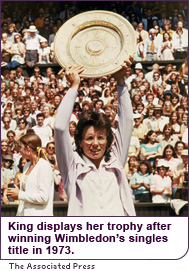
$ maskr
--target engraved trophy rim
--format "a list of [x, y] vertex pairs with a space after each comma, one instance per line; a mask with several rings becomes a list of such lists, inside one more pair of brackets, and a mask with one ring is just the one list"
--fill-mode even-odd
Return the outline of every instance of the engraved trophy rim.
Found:
[[83, 12], [71, 18], [62, 25], [55, 36], [54, 45], [55, 57], [60, 66], [64, 68], [68, 65], [84, 65], [85, 70], [80, 76], [87, 78], [91, 78], [93, 77], [98, 78], [109, 74], [113, 74], [121, 69], [124, 60], [128, 59], [129, 55], [133, 55], [136, 49], [137, 40], [135, 30], [128, 20], [116, 13], [110, 11], [97, 10], [91, 11]]

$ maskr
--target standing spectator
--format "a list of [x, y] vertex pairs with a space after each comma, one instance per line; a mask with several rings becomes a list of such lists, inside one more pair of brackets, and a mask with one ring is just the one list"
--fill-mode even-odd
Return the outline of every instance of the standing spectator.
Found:
[[172, 52], [172, 44], [171, 39], [169, 33], [164, 33], [163, 36], [163, 41], [161, 47], [161, 60], [174, 60], [174, 58]]
[[10, 129], [11, 131], [10, 122], [11, 124], [11, 119], [9, 117], [3, 116], [2, 119], [3, 125], [1, 125], [1, 139], [3, 139], [7, 138], [7, 133]]
[[151, 28], [149, 32], [150, 34], [149, 38], [144, 42], [143, 58], [144, 62], [146, 60], [151, 61], [160, 60], [161, 50], [161, 45], [156, 37], [156, 33], [155, 29]]
[[185, 59], [187, 57], [188, 43], [188, 30], [183, 28], [183, 23], [182, 21], [178, 21], [177, 24], [177, 28], [175, 32], [174, 32], [172, 36], [172, 40], [174, 51], [174, 55], [175, 59]]
[[35, 26], [31, 25], [29, 29], [26, 31], [28, 31], [26, 35], [24, 36], [23, 41], [25, 42], [26, 48], [26, 54], [25, 59], [26, 63], [29, 67], [33, 67], [37, 61], [38, 59], [38, 50], [40, 46], [40, 41], [44, 38], [40, 35], [35, 33], [37, 32], [37, 30]]
[[46, 17], [44, 20], [44, 25], [43, 27], [39, 29], [39, 33], [42, 37], [43, 36], [48, 42], [50, 34], [52, 34], [52, 29], [49, 24], [50, 22], [49, 17]]

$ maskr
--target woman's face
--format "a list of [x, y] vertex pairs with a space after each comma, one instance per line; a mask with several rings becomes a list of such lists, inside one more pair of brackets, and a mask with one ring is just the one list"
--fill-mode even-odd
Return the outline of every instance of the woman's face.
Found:
[[171, 107], [171, 104], [167, 103], [166, 105], [165, 103], [165, 109], [166, 111], [170, 111]]
[[169, 40], [169, 35], [170, 34], [166, 33], [164, 35], [164, 40], [167, 41]]
[[160, 167], [158, 171], [159, 175], [163, 178], [166, 174], [166, 168], [164, 167]]
[[8, 149], [8, 144], [6, 142], [2, 142], [1, 144], [1, 148], [2, 152], [6, 152]]
[[43, 114], [45, 115], [45, 119], [46, 118], [50, 116], [50, 111], [49, 107], [45, 106], [43, 109]]
[[184, 148], [183, 144], [182, 143], [178, 143], [180, 144], [177, 144], [177, 154], [178, 152], [179, 156]]
[[171, 119], [173, 122], [177, 122], [177, 115], [174, 113], [171, 118]]
[[176, 78], [176, 75], [177, 74], [173, 73], [170, 78], [173, 80], [177, 79]]
[[27, 160], [25, 159], [23, 159], [21, 163], [22, 168], [23, 167], [27, 164]]
[[188, 115], [187, 114], [183, 114], [182, 120], [188, 122]]
[[75, 125], [71, 124], [69, 126], [69, 131], [71, 135], [75, 135], [74, 134], [76, 130], [76, 129]]
[[172, 86], [171, 89], [172, 93], [177, 93], [177, 86]]
[[28, 153], [27, 155], [28, 151], [22, 142], [19, 142], [18, 146], [20, 153], [21, 154], [23, 159], [28, 159]]
[[152, 142], [152, 143], [156, 141], [156, 137], [157, 137], [156, 133], [153, 133], [149, 136], [148, 137], [150, 142]]
[[165, 155], [168, 160], [170, 160], [172, 157], [173, 153], [172, 149], [168, 148], [165, 152]]
[[143, 164], [140, 165], [140, 170], [143, 175], [146, 174], [147, 170], [148, 166], [147, 168], [147, 165]]
[[173, 97], [171, 100], [172, 104], [175, 105], [179, 102], [178, 101], [177, 97]]
[[82, 148], [84, 155], [88, 158], [95, 164], [102, 160], [103, 157], [106, 150], [107, 142], [107, 138], [106, 129], [98, 129], [93, 126], [89, 126], [85, 127], [83, 132], [82, 139], [80, 143], [80, 147]]
[[23, 119], [21, 121], [20, 119], [19, 126], [20, 130], [24, 130], [26, 127], [26, 125]]

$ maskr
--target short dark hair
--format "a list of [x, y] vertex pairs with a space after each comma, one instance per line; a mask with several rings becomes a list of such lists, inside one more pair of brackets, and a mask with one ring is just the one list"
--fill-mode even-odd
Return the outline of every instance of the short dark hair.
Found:
[[106, 115], [102, 113], [98, 113], [93, 111], [86, 111], [81, 117], [77, 125], [76, 131], [75, 134], [75, 139], [76, 149], [77, 153], [81, 156], [83, 153], [83, 151], [81, 147], [80, 148], [80, 143], [82, 140], [83, 132], [85, 127], [90, 126], [92, 126], [98, 129], [106, 129], [107, 137], [107, 144], [106, 149], [104, 154], [106, 163], [110, 158], [111, 145], [113, 141], [113, 135], [111, 127], [111, 123], [107, 116]]
[[38, 113], [36, 116], [36, 118], [43, 117], [45, 120], [45, 116], [44, 113]]

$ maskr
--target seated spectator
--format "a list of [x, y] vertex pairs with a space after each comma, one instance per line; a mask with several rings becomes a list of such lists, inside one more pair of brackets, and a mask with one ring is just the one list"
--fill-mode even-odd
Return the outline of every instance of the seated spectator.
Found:
[[44, 125], [45, 115], [43, 113], [39, 113], [38, 115], [37, 113], [37, 125], [33, 127], [34, 132], [41, 138], [42, 143], [42, 147], [46, 147], [47, 143], [51, 141], [53, 141], [52, 133], [52, 129], [48, 126], [46, 126]]
[[143, 145], [142, 143], [140, 147], [141, 149], [141, 153], [140, 158], [143, 160], [147, 160], [153, 165], [154, 160], [157, 155], [162, 155], [162, 149], [161, 144], [156, 141], [157, 136], [155, 132], [152, 130], [150, 130], [147, 134], [146, 136]]
[[[181, 153], [181, 160], [180, 164], [178, 164], [173, 173], [173, 182], [177, 189], [178, 188], [183, 188], [183, 187], [185, 183], [185, 187], [187, 186], [188, 182], [188, 151], [187, 149], [183, 149]], [[180, 195], [179, 198], [182, 198], [182, 195]]]
[[6, 66], [10, 61], [11, 56], [10, 52], [11, 54], [11, 49], [12, 43], [7, 40], [8, 36], [8, 34], [6, 33], [2, 33], [1, 36], [1, 66]]
[[170, 177], [166, 175], [167, 171], [168, 171], [169, 167], [165, 162], [161, 162], [160, 160], [158, 161], [157, 172], [158, 174], [152, 176], [150, 187], [150, 191], [152, 194], [152, 201], [153, 203], [157, 203], [170, 202], [172, 193], [171, 184], [172, 186], [172, 181]]
[[183, 134], [188, 127], [188, 113], [183, 113], [182, 116], [181, 128], [180, 132], [181, 130], [181, 134], [183, 137]]
[[168, 33], [170, 37], [170, 40], [172, 40], [172, 35], [174, 32], [174, 30], [171, 30], [171, 25], [170, 20], [165, 20], [163, 24], [163, 30], [159, 32], [161, 33], [159, 34], [165, 35], [163, 34]]
[[27, 128], [31, 128], [36, 125], [36, 123], [35, 119], [31, 117], [30, 105], [29, 105], [31, 101], [30, 101], [28, 105], [26, 104], [23, 105], [22, 110], [23, 117], [25, 118], [28, 124], [27, 123]]
[[74, 136], [76, 131], [76, 122], [72, 121], [69, 123], [69, 131], [72, 143], [73, 148], [75, 151], [75, 140]]
[[13, 130], [9, 130], [7, 133], [8, 143], [9, 150], [12, 154], [17, 151], [18, 145], [18, 144], [15, 139], [15, 132]]
[[49, 126], [53, 131], [54, 129], [55, 118], [51, 117], [50, 112], [51, 114], [51, 105], [46, 103], [41, 107], [41, 110], [45, 117], [44, 122], [45, 127], [46, 126]]
[[10, 154], [10, 152], [8, 144], [8, 140], [6, 137], [5, 139], [1, 139], [1, 157], [4, 155]]
[[181, 127], [179, 123], [178, 122], [179, 118], [178, 120], [178, 113], [175, 111], [173, 111], [170, 116], [170, 123], [172, 127], [173, 131], [174, 132], [172, 133], [178, 135], [176, 136], [180, 138], [182, 137], [181, 132]]
[[21, 35], [18, 33], [16, 33], [14, 37], [14, 43], [12, 44], [10, 54], [12, 55], [11, 60], [12, 61], [8, 63], [7, 68], [9, 68], [9, 69], [18, 67], [20, 64], [24, 64], [25, 62], [24, 56], [25, 52], [25, 47], [24, 43], [21, 42]]
[[11, 131], [11, 129], [10, 125], [11, 121], [10, 117], [4, 116], [2, 118], [3, 126], [1, 123], [1, 139], [6, 139], [7, 137], [7, 133], [10, 129]]
[[129, 149], [128, 153], [128, 157], [130, 157], [134, 155], [135, 157], [139, 157], [138, 156], [140, 152], [140, 144], [139, 139], [135, 136], [132, 135], [131, 137]]
[[1, 166], [1, 199], [5, 205], [9, 203], [9, 199], [7, 198], [6, 191], [7, 187], [8, 189], [8, 185], [13, 179], [13, 172], [12, 167], [14, 162], [12, 158], [12, 155], [8, 154], [9, 155], [5, 155], [0, 159], [2, 159]]
[[20, 117], [18, 121], [18, 126], [16, 130], [15, 131], [15, 140], [18, 142], [21, 137], [27, 133], [27, 130], [28, 126], [27, 128], [28, 123], [26, 119], [24, 118], [26, 117]]
[[182, 136], [182, 140], [184, 143], [186, 148], [188, 148], [188, 127], [187, 127], [184, 132]]
[[23, 175], [23, 172], [24, 166], [29, 162], [25, 159], [24, 159], [21, 157], [19, 161], [19, 162], [18, 166], [19, 170], [16, 174], [14, 180], [15, 185], [19, 187], [20, 187], [20, 183], [22, 175]]
[[138, 25], [138, 26], [136, 30], [137, 37], [139, 40], [139, 45], [144, 45], [145, 40], [148, 38], [148, 32], [142, 28], [144, 27], [143, 22], [139, 22]]
[[174, 59], [172, 51], [173, 51], [172, 46], [171, 38], [169, 34], [170, 33], [164, 33], [163, 36], [163, 40], [161, 46], [161, 60], [174, 60]]
[[[131, 179], [131, 178], [135, 172], [137, 172], [139, 164], [139, 161], [138, 161], [136, 156], [134, 155], [130, 156], [130, 157], [124, 168], [124, 171], [127, 177], [129, 184]], [[133, 198], [134, 200], [134, 197]]]
[[166, 146], [171, 144], [173, 147], [174, 148], [177, 141], [179, 141], [179, 138], [175, 135], [173, 133], [172, 125], [170, 124], [166, 124], [163, 129], [163, 134], [159, 135], [157, 138], [158, 142], [161, 144], [162, 148], [162, 150], [164, 150]]
[[[158, 135], [162, 133], [165, 125], [169, 123], [169, 118], [165, 116], [162, 116], [163, 109], [161, 105], [156, 105], [153, 107], [154, 109], [155, 120], [153, 122], [153, 127], [152, 131], [153, 129], [156, 133]], [[163, 149], [163, 146], [162, 147]]]
[[175, 151], [178, 158], [182, 161], [181, 154], [184, 149], [185, 149], [185, 146], [184, 142], [180, 141], [177, 141], [175, 145]]
[[145, 140], [144, 139], [147, 133], [147, 130], [146, 125], [145, 127], [141, 121], [141, 114], [134, 114], [134, 123], [132, 135], [136, 137], [138, 137], [138, 138], [141, 143], [141, 140]]
[[173, 93], [171, 97], [172, 108], [174, 112], [179, 105], [180, 105], [179, 100], [179, 96], [175, 93]]
[[49, 17], [45, 17], [44, 19], [44, 23], [43, 27], [39, 28], [39, 34], [43, 37], [48, 41], [49, 40], [49, 36], [53, 33], [52, 31], [52, 27], [50, 25], [50, 21]]
[[162, 159], [159, 160], [159, 162], [166, 164], [169, 168], [168, 173], [167, 171], [167, 175], [171, 177], [172, 178], [174, 170], [175, 170], [176, 166], [180, 163], [180, 159], [177, 156], [173, 146], [170, 144], [169, 144], [164, 148], [163, 152]]
[[2, 117], [4, 116], [9, 117], [11, 121], [10, 124], [10, 128], [13, 130], [15, 130], [16, 126], [16, 122], [13, 118], [13, 112], [15, 111], [8, 107], [4, 107], [6, 108], [4, 109]]
[[47, 40], [45, 39], [41, 39], [40, 42], [40, 48], [38, 50], [38, 60], [37, 64], [46, 64], [51, 63], [50, 58], [50, 48], [47, 43]]
[[166, 101], [164, 102], [163, 111], [163, 116], [165, 116], [170, 117], [172, 112], [173, 111], [171, 102], [170, 101]]
[[58, 30], [58, 27], [55, 25], [53, 25], [52, 32], [53, 33], [49, 35], [49, 40], [48, 41], [50, 47], [51, 45], [54, 41], [55, 36]]
[[15, 41], [14, 38], [15, 34], [17, 34], [17, 32], [15, 32], [15, 24], [12, 24], [12, 22], [9, 26], [9, 31], [7, 40], [12, 43]]
[[152, 175], [152, 168], [149, 162], [145, 160], [140, 162], [137, 172], [132, 175], [130, 183], [132, 189], [135, 191], [133, 191], [135, 198], [135, 200], [141, 202], [151, 202], [150, 186]]

